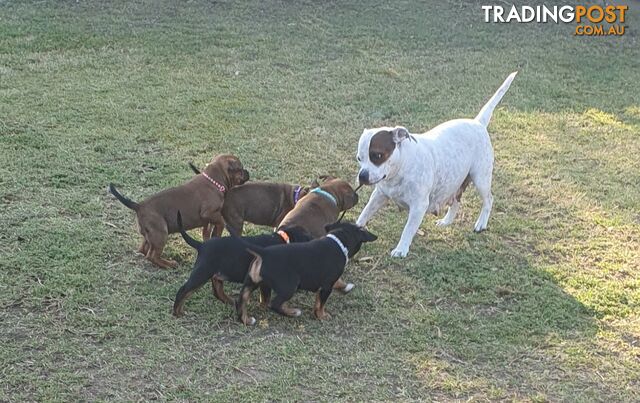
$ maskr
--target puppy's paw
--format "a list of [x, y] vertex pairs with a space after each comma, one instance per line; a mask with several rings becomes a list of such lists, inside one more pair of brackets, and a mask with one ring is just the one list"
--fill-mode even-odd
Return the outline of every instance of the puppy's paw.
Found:
[[303, 312], [299, 309], [297, 308], [293, 308], [291, 312], [292, 312], [292, 316], [295, 317], [299, 317], [302, 313]]
[[352, 283], [346, 283], [344, 287], [342, 288], [335, 288], [333, 289], [343, 295], [348, 293], [352, 291], [355, 287], [356, 286]]
[[397, 248], [393, 250], [390, 254], [392, 257], [398, 257], [402, 258], [406, 257], [408, 253], [408, 249], [405, 249], [398, 247]]
[[251, 326], [255, 325], [256, 321], [257, 320], [253, 317], [249, 317], [245, 323], [245, 325], [250, 326]]
[[327, 320], [331, 318], [331, 315], [325, 311], [321, 311], [323, 312], [314, 312], [315, 317], [319, 320]]
[[166, 260], [167, 266], [167, 268], [171, 268], [173, 269], [178, 267], [178, 262], [177, 262], [173, 260]]

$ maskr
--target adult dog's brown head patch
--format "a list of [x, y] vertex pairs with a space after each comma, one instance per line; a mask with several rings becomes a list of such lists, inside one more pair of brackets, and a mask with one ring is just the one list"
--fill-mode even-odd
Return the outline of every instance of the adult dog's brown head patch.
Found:
[[369, 160], [376, 166], [380, 166], [389, 159], [398, 144], [399, 144], [406, 139], [409, 139], [415, 142], [415, 138], [403, 127], [398, 127], [392, 130], [382, 130], [373, 135], [370, 141], [369, 152]]
[[396, 145], [392, 131], [382, 130], [373, 135], [370, 142], [369, 151], [369, 159], [374, 165], [379, 166], [388, 160], [395, 149]]

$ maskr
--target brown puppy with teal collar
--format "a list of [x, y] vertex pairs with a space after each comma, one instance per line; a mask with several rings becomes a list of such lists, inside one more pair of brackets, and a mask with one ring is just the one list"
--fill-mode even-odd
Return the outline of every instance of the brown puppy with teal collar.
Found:
[[167, 189], [151, 196], [139, 204], [123, 196], [118, 192], [113, 184], [108, 185], [110, 192], [126, 206], [136, 212], [139, 230], [144, 238], [139, 250], [151, 262], [163, 268], [175, 267], [178, 263], [162, 258], [161, 255], [169, 234], [179, 232], [176, 218], [179, 210], [182, 214], [183, 225], [186, 230], [203, 226], [203, 238], [207, 239], [209, 234], [207, 230], [209, 224], [214, 224], [216, 236], [220, 236], [224, 227], [221, 211], [226, 191], [233, 187], [244, 183], [249, 179], [249, 175], [238, 158], [232, 155], [225, 154], [214, 157], [201, 174], [194, 177], [183, 185]]

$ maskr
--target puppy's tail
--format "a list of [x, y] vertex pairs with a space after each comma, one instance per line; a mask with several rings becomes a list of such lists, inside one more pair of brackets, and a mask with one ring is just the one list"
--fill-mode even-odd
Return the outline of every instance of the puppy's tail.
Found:
[[193, 238], [184, 230], [180, 211], [178, 211], [177, 214], [177, 222], [180, 233], [187, 244], [199, 251], [201, 246], [202, 246], [202, 242], [200, 242]]
[[139, 207], [139, 204], [131, 200], [120, 194], [112, 183], [110, 183], [109, 186], [109, 191], [123, 204], [127, 207], [135, 211], [137, 211]]
[[504, 82], [497, 91], [491, 98], [483, 107], [475, 119], [484, 126], [487, 127], [489, 123], [492, 116], [493, 111], [509, 88], [517, 73], [518, 72], [513, 72], [508, 76]]
[[191, 162], [188, 163], [188, 164], [192, 171], [197, 175], [198, 175], [202, 172]]

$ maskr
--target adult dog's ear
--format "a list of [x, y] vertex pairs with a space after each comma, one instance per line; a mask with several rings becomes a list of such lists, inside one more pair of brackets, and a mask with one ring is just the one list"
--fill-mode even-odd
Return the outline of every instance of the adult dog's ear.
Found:
[[378, 239], [378, 237], [372, 233], [367, 230], [363, 228], [362, 227], [361, 231], [363, 235], [363, 241], [366, 242], [372, 242]]
[[399, 126], [392, 130], [392, 137], [395, 144], [398, 144], [407, 139], [409, 139], [415, 142], [417, 142], [415, 138], [410, 134], [406, 128]]

